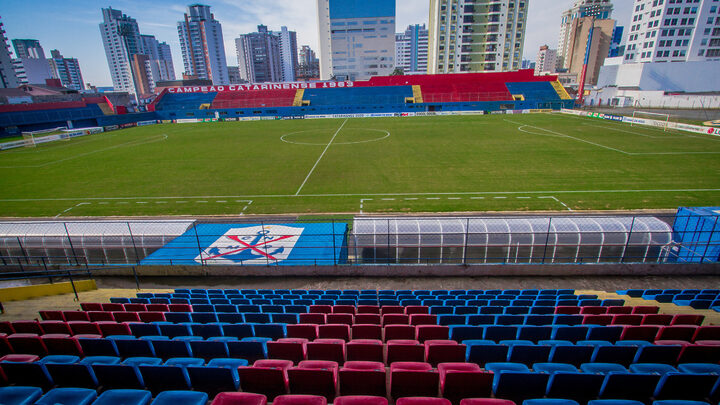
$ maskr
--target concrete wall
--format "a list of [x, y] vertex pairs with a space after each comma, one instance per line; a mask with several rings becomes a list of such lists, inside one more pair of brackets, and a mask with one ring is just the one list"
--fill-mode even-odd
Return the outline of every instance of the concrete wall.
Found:
[[720, 70], [720, 61], [700, 61], [696, 62], [637, 63], [616, 65], [606, 65], [601, 68], [597, 88], [614, 86], [620, 88], [649, 91], [684, 92], [713, 92], [720, 91], [720, 83], [717, 79], [717, 74]]

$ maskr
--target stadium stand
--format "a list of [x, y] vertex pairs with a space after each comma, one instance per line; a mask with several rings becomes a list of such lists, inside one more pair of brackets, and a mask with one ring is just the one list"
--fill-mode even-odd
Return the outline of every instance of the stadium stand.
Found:
[[[602, 299], [599, 295], [563, 290], [334, 290], [177, 289], [171, 293], [137, 293], [136, 297], [115, 297], [108, 303], [81, 303], [81, 311], [40, 311], [41, 320], [0, 321], [0, 383], [0, 396], [44, 404], [68, 401], [75, 403], [142, 403], [190, 403], [245, 404], [286, 403], [387, 404], [388, 396], [398, 404], [510, 404], [585, 404], [606, 404], [595, 401], [620, 400], [668, 405], [665, 400], [717, 403], [720, 395], [720, 327], [705, 324], [702, 315], [691, 313], [659, 318], [657, 305], [632, 306], [619, 299]], [[717, 294], [715, 290], [627, 290], [630, 297]]]
[[256, 107], [288, 107], [293, 106], [297, 90], [266, 90], [264, 91], [240, 92], [221, 92], [212, 100], [211, 109], [251, 108]]

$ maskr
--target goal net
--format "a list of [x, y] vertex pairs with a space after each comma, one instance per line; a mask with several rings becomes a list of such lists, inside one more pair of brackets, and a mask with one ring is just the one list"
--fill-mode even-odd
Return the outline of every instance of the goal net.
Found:
[[635, 124], [641, 124], [653, 126], [664, 129], [662, 130], [667, 132], [669, 121], [669, 114], [644, 111], [640, 111], [634, 110], [632, 115], [631, 126]]
[[58, 127], [56, 128], [33, 131], [26, 131], [22, 132], [22, 136], [26, 147], [37, 147], [36, 136], [47, 135], [57, 133], [68, 128], [66, 127]]

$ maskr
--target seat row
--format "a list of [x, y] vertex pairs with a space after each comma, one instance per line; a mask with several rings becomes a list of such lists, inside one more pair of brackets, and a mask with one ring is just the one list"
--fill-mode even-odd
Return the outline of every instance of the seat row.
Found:
[[622, 294], [649, 300], [654, 300], [663, 303], [673, 303], [680, 306], [689, 306], [695, 309], [713, 309], [720, 312], [720, 289], [690, 290], [668, 289], [665, 290], [653, 289], [651, 290], [624, 290], [618, 291], [618, 294]]
[[[179, 402], [188, 405], [205, 405], [208, 399], [207, 394], [201, 392], [185, 391], [168, 391], [161, 393], [153, 400], [151, 392], [142, 390], [128, 390], [124, 389], [107, 391], [98, 396], [97, 390], [84, 388], [56, 388], [51, 390], [44, 395], [42, 389], [32, 386], [14, 386], [12, 387], [0, 387], [0, 398], [4, 398], [8, 401], [3, 403], [14, 405], [27, 405], [31, 404], [42, 405], [69, 404], [78, 405], [113, 405], [117, 404], [132, 405], [173, 405]], [[255, 404], [263, 405], [267, 402], [255, 402]]]
[[577, 366], [560, 363], [534, 363], [531, 370], [526, 364], [505, 362], [486, 363], [484, 369], [473, 363], [443, 362], [435, 365], [424, 362], [393, 362], [389, 368], [389, 393], [386, 384], [386, 369], [383, 363], [367, 361], [349, 361], [341, 367], [335, 361], [319, 360], [303, 360], [296, 364], [289, 360], [269, 359], [256, 360], [251, 367], [242, 359], [211, 359], [206, 366], [203, 360], [192, 358], [174, 358], [164, 362], [158, 358], [128, 358], [121, 362], [119, 358], [87, 358], [82, 360], [72, 356], [49, 356], [43, 359], [27, 358], [0, 359], [0, 366], [11, 384], [38, 386], [46, 390], [56, 386], [98, 389], [146, 389], [156, 395], [164, 391], [193, 389], [214, 396], [221, 392], [241, 390], [264, 395], [270, 399], [287, 394], [320, 395], [331, 401], [337, 395], [369, 395], [395, 398], [415, 396], [442, 397], [455, 401], [465, 398], [494, 396], [519, 402], [530, 398], [557, 397], [577, 400], [582, 402], [598, 398], [625, 398], [647, 402], [654, 399], [706, 400], [718, 396], [720, 366], [709, 364], [682, 364], [676, 368], [668, 365], [648, 363], [632, 364], [629, 368], [613, 363], [588, 363]]
[[307, 359], [333, 360], [342, 363], [347, 360], [363, 360], [383, 362], [389, 364], [396, 361], [426, 361], [433, 363], [455, 361], [465, 361], [481, 364], [499, 361], [515, 361], [527, 364], [550, 361], [577, 364], [589, 362], [616, 362], [626, 365], [639, 362], [677, 364], [690, 362], [705, 363], [720, 363], [720, 341], [704, 341], [696, 343], [677, 341], [660, 341], [653, 343], [637, 340], [626, 340], [613, 343], [600, 340], [582, 340], [575, 342], [567, 340], [549, 339], [536, 341], [512, 338], [498, 341], [479, 338], [457, 341], [437, 336], [421, 341], [414, 335], [385, 341], [369, 337], [352, 339], [295, 337], [274, 339], [262, 337], [145, 336], [115, 335], [104, 338], [96, 335], [73, 337], [65, 335], [46, 335], [41, 337], [25, 334], [8, 336], [6, 354], [61, 355], [131, 357], [160, 357], [166, 359], [176, 357], [265, 359], [274, 358], [291, 360], [296, 362]]
[[[511, 295], [526, 295], [530, 296], [539, 295], [560, 295], [575, 294], [575, 289], [532, 289], [480, 290], [474, 289], [466, 290], [462, 289], [446, 290], [334, 290], [327, 290], [277, 289], [175, 289], [174, 293], [210, 295], [245, 294], [332, 294], [357, 295], [377, 293], [379, 295], [400, 295], [404, 294], [419, 295], [438, 295], [489, 294], [498, 295], [502, 294]], [[168, 293], [161, 293], [160, 296], [167, 296]], [[151, 293], [138, 293], [141, 294], [153, 294]], [[151, 295], [141, 295], [149, 297]], [[157, 292], [154, 296], [158, 296]]]

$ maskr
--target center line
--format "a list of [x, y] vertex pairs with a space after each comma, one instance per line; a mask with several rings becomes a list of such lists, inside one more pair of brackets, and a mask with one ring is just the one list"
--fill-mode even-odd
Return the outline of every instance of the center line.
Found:
[[348, 120], [347, 117], [345, 120], [335, 133], [317, 160], [312, 168], [299, 188], [295, 194], [295, 196], [298, 196], [300, 192], [310, 177], [328, 149], [340, 131], [344, 126]]

